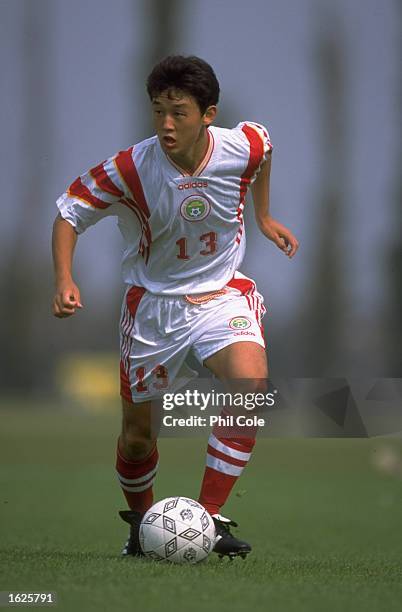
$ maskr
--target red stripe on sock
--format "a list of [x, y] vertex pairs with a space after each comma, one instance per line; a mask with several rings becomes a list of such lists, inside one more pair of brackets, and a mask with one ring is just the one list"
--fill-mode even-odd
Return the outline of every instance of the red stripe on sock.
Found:
[[236, 438], [235, 440], [217, 436], [215, 436], [221, 443], [233, 449], [241, 452], [250, 453], [254, 447], [255, 443], [256, 427], [254, 432], [253, 430], [253, 436], [249, 438]]
[[153, 448], [149, 454], [144, 458], [137, 461], [128, 460], [122, 456], [118, 443], [117, 453], [116, 470], [125, 478], [132, 479], [144, 476], [155, 468], [158, 460], [158, 451], [156, 445]]
[[222, 452], [209, 445], [208, 444], [207, 451], [208, 454], [213, 456], [226, 462], [239, 467], [243, 467], [247, 464], [248, 460], [240, 460]]
[[[159, 457], [156, 444], [147, 457], [137, 461], [131, 461], [122, 456], [118, 441], [116, 456], [116, 468], [120, 476], [129, 479], [135, 479], [146, 475], [155, 469]], [[124, 495], [131, 510], [135, 510], [142, 513], [146, 512], [153, 505], [153, 485], [141, 492], [130, 492], [122, 489]], [[155, 475], [138, 485], [146, 485]]]
[[[227, 500], [238, 477], [226, 474], [218, 471], [208, 466], [206, 466], [200, 492], [199, 501], [206, 509], [211, 514], [219, 513], [221, 508]], [[252, 437], [248, 438], [243, 438], [234, 439], [218, 438], [221, 443], [242, 452], [251, 453], [256, 440]], [[223, 453], [208, 445], [207, 453], [230, 464], [240, 467], [245, 467], [249, 461], [239, 460]]]

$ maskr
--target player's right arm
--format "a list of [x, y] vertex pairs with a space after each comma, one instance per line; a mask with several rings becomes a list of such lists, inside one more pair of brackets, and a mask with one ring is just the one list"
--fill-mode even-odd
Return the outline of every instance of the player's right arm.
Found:
[[73, 226], [59, 214], [56, 218], [53, 226], [52, 243], [52, 248], [55, 277], [55, 294], [53, 300], [53, 315], [59, 318], [64, 318], [74, 314], [77, 308], [82, 308], [80, 292], [72, 277], [72, 264], [74, 251], [77, 240], [77, 234]]
[[52, 246], [56, 289], [53, 301], [53, 313], [56, 317], [63, 318], [73, 315], [77, 309], [82, 308], [80, 292], [72, 277], [72, 264], [74, 251], [78, 236], [86, 230], [89, 226], [93, 225], [106, 216], [113, 213], [113, 204], [119, 203], [123, 197], [132, 197], [121, 177], [126, 176], [130, 181], [133, 165], [132, 148], [123, 151], [99, 164], [78, 177], [62, 195], [57, 201], [59, 212], [53, 227]]

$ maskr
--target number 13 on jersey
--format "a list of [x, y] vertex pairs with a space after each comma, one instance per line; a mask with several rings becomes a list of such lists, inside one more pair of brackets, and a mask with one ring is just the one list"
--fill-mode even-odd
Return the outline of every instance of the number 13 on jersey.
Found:
[[[201, 242], [200, 249], [197, 254], [205, 256], [212, 255], [216, 252], [217, 248], [217, 236], [216, 232], [209, 232], [201, 235], [199, 239]], [[196, 253], [189, 253], [187, 246], [187, 237], [182, 237], [175, 242], [178, 247], [177, 259], [188, 260]]]

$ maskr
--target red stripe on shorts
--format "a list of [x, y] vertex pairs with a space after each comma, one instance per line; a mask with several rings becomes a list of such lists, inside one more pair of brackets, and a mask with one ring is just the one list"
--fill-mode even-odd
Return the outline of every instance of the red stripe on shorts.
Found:
[[143, 296], [146, 291], [146, 289], [142, 287], [132, 286], [127, 294], [126, 299], [127, 306], [132, 317], [135, 317], [139, 304]]
[[238, 279], [232, 278], [227, 284], [227, 286], [237, 289], [242, 293], [242, 295], [246, 296], [248, 295], [254, 290], [255, 286], [254, 282], [248, 279]]
[[[133, 402], [129, 377], [129, 355], [131, 351], [132, 341], [131, 337], [127, 346], [126, 345], [125, 353], [127, 353], [127, 359], [123, 359], [123, 355], [121, 356], [120, 365], [120, 393], [123, 398], [129, 402]], [[132, 286], [127, 293], [126, 298], [126, 306], [132, 318], [132, 326], [130, 326], [130, 333], [134, 323], [135, 316], [142, 298], [146, 290], [144, 287]]]

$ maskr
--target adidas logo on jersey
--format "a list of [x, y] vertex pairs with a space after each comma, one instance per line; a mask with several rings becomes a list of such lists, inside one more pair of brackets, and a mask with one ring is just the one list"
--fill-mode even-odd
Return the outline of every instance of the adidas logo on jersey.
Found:
[[190, 182], [178, 185], [178, 189], [180, 190], [184, 190], [194, 188], [207, 188], [208, 186], [208, 182], [206, 181], [193, 181], [195, 182]]

